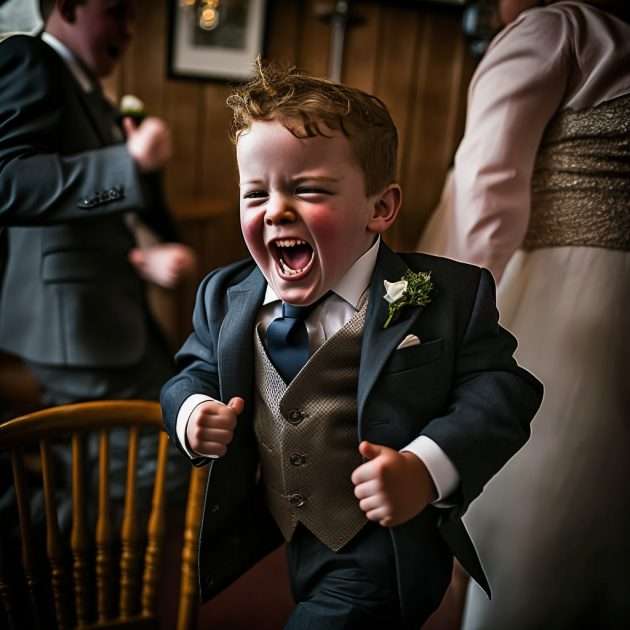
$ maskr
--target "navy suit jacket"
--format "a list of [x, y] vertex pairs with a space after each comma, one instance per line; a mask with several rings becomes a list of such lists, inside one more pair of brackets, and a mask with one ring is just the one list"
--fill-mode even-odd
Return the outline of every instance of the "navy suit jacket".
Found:
[[0, 286], [0, 348], [32, 361], [55, 366], [114, 368], [135, 364], [145, 352], [149, 317], [144, 284], [127, 258], [135, 240], [124, 219], [127, 211], [140, 212], [145, 223], [164, 240], [174, 240], [176, 234], [165, 203], [159, 174], [140, 175], [124, 143], [114, 137], [116, 110], [97, 93], [86, 94], [59, 55], [39, 37], [15, 34], [0, 43], [0, 227], [9, 225], [2, 236], [7, 261]]
[[[399, 450], [419, 435], [427, 435], [442, 448], [460, 473], [460, 484], [449, 509], [430, 507], [409, 522], [390, 529], [396, 555], [402, 609], [413, 608], [417, 588], [430, 588], [431, 545], [436, 531], [467, 570], [488, 591], [488, 584], [461, 518], [471, 501], [480, 494], [485, 484], [528, 439], [530, 422], [542, 400], [542, 385], [512, 359], [517, 344], [512, 336], [498, 325], [493, 280], [486, 270], [445, 259], [419, 254], [395, 254], [382, 243], [371, 282], [368, 312], [363, 334], [358, 387], [357, 443], [364, 439]], [[257, 475], [258, 459], [253, 427], [253, 327], [267, 284], [252, 261], [244, 261], [210, 273], [199, 287], [193, 319], [194, 330], [176, 357], [181, 372], [164, 385], [162, 399], [166, 429], [176, 443], [176, 416], [183, 401], [193, 393], [203, 393], [226, 402], [235, 395], [245, 398], [245, 411], [240, 415], [233, 441], [224, 457], [211, 462], [200, 544], [200, 580], [203, 599], [209, 598], [282, 541], [264, 505]], [[431, 303], [424, 307], [405, 307], [399, 319], [384, 330], [387, 309], [383, 280], [398, 281], [407, 269], [430, 272], [434, 285]], [[402, 339], [411, 332], [423, 340], [420, 345], [396, 350]]]

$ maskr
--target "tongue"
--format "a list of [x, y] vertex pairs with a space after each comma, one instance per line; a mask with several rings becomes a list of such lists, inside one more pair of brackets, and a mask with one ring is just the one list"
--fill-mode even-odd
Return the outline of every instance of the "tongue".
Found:
[[299, 245], [292, 247], [282, 249], [282, 257], [287, 266], [294, 270], [303, 269], [310, 261], [312, 253], [312, 248], [308, 245]]

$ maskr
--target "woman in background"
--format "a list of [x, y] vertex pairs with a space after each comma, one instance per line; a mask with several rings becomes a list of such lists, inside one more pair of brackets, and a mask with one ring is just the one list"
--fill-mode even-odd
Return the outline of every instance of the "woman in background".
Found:
[[538, 2], [534, 0], [500, 0], [499, 8], [506, 27], [493, 41], [470, 85], [466, 134], [456, 154], [451, 204], [443, 203], [422, 238], [419, 248], [490, 268], [499, 285], [498, 300], [502, 323], [519, 338], [518, 360], [545, 383], [545, 400], [532, 426], [532, 439], [489, 484], [468, 512], [466, 522], [476, 542], [494, 593], [491, 602], [473, 584], [469, 588], [464, 630], [630, 628], [630, 602], [627, 577], [630, 563], [630, 499], [626, 487], [630, 472], [630, 398], [626, 375], [630, 365], [630, 158], [630, 3], [625, 0]]

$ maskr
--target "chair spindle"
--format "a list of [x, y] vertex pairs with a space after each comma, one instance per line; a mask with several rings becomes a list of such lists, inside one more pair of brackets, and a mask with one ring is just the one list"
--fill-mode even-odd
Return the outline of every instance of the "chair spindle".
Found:
[[197, 550], [204, 494], [209, 468], [208, 466], [201, 468], [194, 468], [191, 472], [185, 521], [184, 539], [181, 560], [180, 601], [178, 613], [177, 630], [183, 630], [196, 627], [196, 618], [198, 601]]
[[64, 630], [70, 627], [69, 614], [65, 589], [66, 589], [67, 577], [63, 561], [62, 547], [57, 516], [57, 504], [55, 494], [53, 474], [53, 465], [50, 446], [46, 440], [40, 440], [40, 452], [42, 468], [46, 524], [46, 541], [47, 553], [51, 571], [51, 579], [56, 618], [59, 630]]
[[29, 497], [24, 468], [24, 457], [21, 448], [11, 450], [12, 467], [20, 531], [21, 545], [21, 558], [31, 606], [31, 617], [35, 627], [41, 627], [40, 613], [37, 594], [40, 582], [40, 578], [33, 553], [34, 543], [29, 503]]
[[99, 467], [98, 490], [98, 512], [95, 539], [96, 548], [95, 567], [97, 611], [97, 619], [99, 623], [103, 623], [112, 618], [112, 595], [111, 590], [112, 568], [112, 531], [109, 510], [109, 488], [108, 484], [109, 466], [109, 434], [108, 430], [101, 430], [99, 440]]
[[160, 432], [157, 461], [152, 501], [152, 507], [148, 525], [148, 536], [145, 557], [145, 565], [143, 581], [142, 602], [142, 616], [156, 615], [156, 593], [160, 567], [162, 559], [160, 553], [165, 534], [166, 513], [165, 508], [165, 482], [169, 440], [166, 433]]
[[84, 437], [75, 431], [72, 435], [72, 518], [71, 547], [73, 559], [73, 569], [76, 621], [79, 627], [87, 625], [88, 621], [88, 612], [87, 603], [89, 599], [88, 586], [88, 570], [87, 541], [88, 537], [85, 510], [86, 501], [85, 484]]
[[136, 590], [139, 574], [139, 562], [140, 556], [138, 546], [138, 531], [136, 515], [136, 473], [138, 450], [139, 432], [137, 426], [129, 429], [127, 476], [123, 519], [121, 531], [120, 588], [120, 619], [125, 620], [133, 616], [136, 608], [135, 603]]

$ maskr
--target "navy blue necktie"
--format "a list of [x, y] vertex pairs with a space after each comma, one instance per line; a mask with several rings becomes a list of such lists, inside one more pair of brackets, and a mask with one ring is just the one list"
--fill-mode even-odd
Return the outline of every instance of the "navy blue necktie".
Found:
[[309, 341], [305, 321], [311, 311], [319, 304], [319, 300], [308, 306], [302, 307], [294, 306], [287, 303], [282, 303], [282, 316], [273, 320], [268, 327], [266, 336], [268, 356], [285, 382], [290, 383], [309, 358]]

